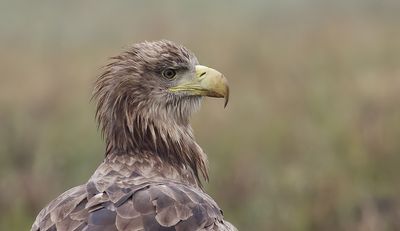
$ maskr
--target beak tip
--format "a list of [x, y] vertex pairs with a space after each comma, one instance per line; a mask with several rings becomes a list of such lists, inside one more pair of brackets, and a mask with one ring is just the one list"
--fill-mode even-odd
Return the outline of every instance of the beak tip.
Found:
[[225, 99], [224, 107], [225, 109], [229, 101], [229, 93], [224, 97]]
[[229, 87], [225, 79], [225, 81], [226, 91], [225, 89], [226, 92], [224, 97], [225, 99], [224, 107], [225, 109], [229, 101]]

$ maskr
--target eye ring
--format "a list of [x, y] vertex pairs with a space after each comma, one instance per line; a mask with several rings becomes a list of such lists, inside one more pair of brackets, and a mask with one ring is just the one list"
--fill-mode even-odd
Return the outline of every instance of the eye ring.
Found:
[[176, 71], [173, 69], [167, 68], [169, 69], [165, 69], [162, 73], [163, 77], [167, 78], [165, 79], [170, 79], [170, 80], [174, 78], [176, 75]]

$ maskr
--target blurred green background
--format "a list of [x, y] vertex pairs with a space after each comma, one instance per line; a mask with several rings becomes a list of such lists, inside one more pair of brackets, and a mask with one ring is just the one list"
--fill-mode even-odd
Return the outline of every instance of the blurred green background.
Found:
[[85, 182], [103, 158], [104, 146], [94, 120], [94, 105], [90, 100], [93, 83], [108, 58], [114, 55], [130, 44], [146, 40], [169, 39], [183, 44], [196, 53], [201, 63], [220, 70], [228, 77], [231, 87], [231, 103], [224, 111], [222, 100], [206, 99], [200, 112], [195, 115], [192, 122], [198, 142], [209, 155], [211, 178], [206, 189], [225, 211], [225, 217], [242, 230], [400, 230], [400, 1], [393, 0], [335, 1], [287, 0], [267, 1], [53, 1], [0, 1], [0, 230], [28, 230], [39, 210], [47, 203], [68, 188]]

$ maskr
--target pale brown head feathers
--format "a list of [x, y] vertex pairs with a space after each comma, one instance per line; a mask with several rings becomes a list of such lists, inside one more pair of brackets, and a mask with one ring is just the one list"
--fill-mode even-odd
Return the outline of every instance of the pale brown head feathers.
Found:
[[[97, 103], [96, 117], [106, 142], [106, 155], [140, 155], [145, 152], [157, 155], [164, 160], [178, 169], [185, 168], [191, 168], [196, 177], [199, 178], [198, 171], [207, 179], [206, 155], [195, 141], [189, 122], [190, 114], [199, 108], [202, 97], [190, 95], [183, 93], [173, 93], [167, 90], [178, 83], [179, 79], [195, 71], [195, 67], [198, 63], [197, 59], [192, 52], [182, 46], [164, 40], [155, 42], [147, 42], [136, 44], [124, 51], [119, 55], [112, 58], [110, 63], [104, 67], [104, 71], [96, 81], [93, 96]], [[174, 73], [168, 73], [169, 68], [177, 75], [170, 78]]]

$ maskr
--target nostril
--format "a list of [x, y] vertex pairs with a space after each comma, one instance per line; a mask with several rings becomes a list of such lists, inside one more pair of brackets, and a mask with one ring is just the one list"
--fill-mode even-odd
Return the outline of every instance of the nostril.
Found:
[[206, 73], [207, 72], [202, 72], [204, 73], [201, 73], [199, 77], [201, 77], [205, 75]]

